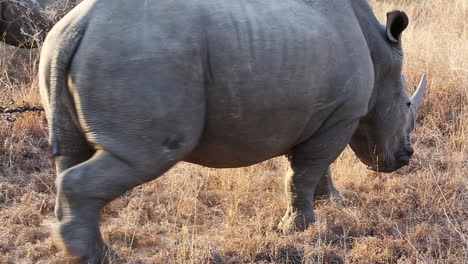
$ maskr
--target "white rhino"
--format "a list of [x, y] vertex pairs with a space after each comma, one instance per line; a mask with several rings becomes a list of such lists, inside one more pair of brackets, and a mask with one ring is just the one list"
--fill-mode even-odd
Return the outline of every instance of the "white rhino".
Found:
[[408, 164], [413, 151], [409, 138], [426, 85], [425, 77], [413, 98], [408, 97], [402, 73], [403, 55], [400, 36], [409, 23], [406, 14], [398, 10], [388, 13], [386, 26], [380, 25], [366, 0], [155, 0], [139, 1], [117, 0], [85, 0], [55, 26], [47, 37], [41, 54], [40, 69], [40, 91], [50, 127], [50, 142], [56, 159], [58, 196], [56, 214], [61, 222], [57, 229], [57, 238], [74, 255], [84, 262], [95, 263], [103, 260], [105, 246], [98, 225], [100, 211], [106, 204], [133, 187], [154, 180], [181, 160], [212, 167], [225, 168], [247, 166], [281, 155], [288, 155], [293, 172], [286, 177], [287, 211], [278, 226], [285, 231], [304, 229], [314, 221], [313, 204], [317, 196], [334, 192], [329, 175], [329, 166], [349, 143], [361, 161], [374, 170], [390, 172]]

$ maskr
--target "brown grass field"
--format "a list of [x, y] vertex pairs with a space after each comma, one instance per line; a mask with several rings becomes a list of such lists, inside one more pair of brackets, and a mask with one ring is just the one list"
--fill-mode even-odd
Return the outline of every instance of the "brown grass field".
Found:
[[[402, 9], [410, 16], [410, 25], [403, 38], [406, 55], [404, 69], [410, 93], [423, 73], [428, 73], [428, 93], [419, 114], [420, 124], [413, 135], [413, 141], [416, 152], [411, 165], [391, 174], [378, 173], [367, 170], [348, 148], [331, 168], [337, 185], [344, 199], [320, 202], [317, 206], [317, 223], [304, 232], [288, 235], [277, 234], [274, 229], [285, 210], [285, 197], [283, 191], [283, 176], [289, 168], [286, 159], [278, 158], [250, 167], [238, 169], [210, 169], [182, 162], [157, 180], [137, 188], [110, 204], [104, 211], [101, 225], [104, 237], [122, 256], [132, 263], [468, 263], [468, 13], [468, 0], [374, 0], [372, 4], [379, 19], [385, 22], [385, 12], [395, 9]], [[49, 233], [50, 227], [56, 221], [53, 215], [55, 190], [53, 165], [48, 161], [46, 121], [42, 113], [28, 113], [20, 115], [1, 115], [0, 124], [0, 263], [67, 263], [71, 260], [55, 247]], [[0, 106], [13, 108], [25, 104], [40, 105], [37, 84], [37, 51], [27, 51], [0, 45]]]

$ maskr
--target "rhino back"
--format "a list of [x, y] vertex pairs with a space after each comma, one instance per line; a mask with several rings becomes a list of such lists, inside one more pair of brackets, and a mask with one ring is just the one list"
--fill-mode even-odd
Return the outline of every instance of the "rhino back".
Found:
[[[310, 137], [326, 122], [359, 118], [365, 113], [371, 90], [370, 81], [371, 71], [365, 41], [351, 11], [336, 1], [316, 6], [300, 1], [214, 1], [145, 1], [101, 0], [86, 2], [90, 7], [88, 26], [72, 63], [71, 74], [74, 84], [74, 95], [83, 128], [91, 140], [98, 141], [99, 137], [122, 142], [119, 133], [103, 124], [102, 120], [115, 118], [107, 106], [114, 105], [127, 109], [130, 118], [142, 111], [153, 111], [155, 116], [161, 116], [179, 109], [200, 105], [205, 115], [201, 118], [204, 128], [199, 144], [186, 160], [215, 167], [243, 166], [283, 154], [296, 144]], [[182, 76], [187, 84], [182, 90], [171, 84], [173, 75]], [[98, 87], [109, 87], [109, 82], [115, 83], [111, 90]], [[190, 96], [191, 102], [187, 107], [186, 96]], [[133, 80], [145, 79], [144, 85]], [[187, 116], [179, 118], [196, 119], [200, 118]]]

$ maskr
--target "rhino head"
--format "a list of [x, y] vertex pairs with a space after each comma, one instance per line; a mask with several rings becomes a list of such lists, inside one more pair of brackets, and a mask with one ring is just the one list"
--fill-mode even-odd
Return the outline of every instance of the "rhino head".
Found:
[[405, 80], [402, 73], [403, 54], [401, 44], [401, 34], [408, 25], [408, 17], [402, 11], [394, 11], [387, 14], [387, 22], [386, 26], [379, 25], [378, 37], [368, 42], [374, 67], [374, 89], [367, 115], [361, 119], [358, 127], [350, 142], [351, 147], [360, 160], [373, 170], [384, 172], [392, 172], [408, 164], [414, 151], [410, 141], [410, 133], [415, 126], [417, 112], [426, 88], [426, 79], [424, 75], [415, 93], [412, 97], [407, 94]]

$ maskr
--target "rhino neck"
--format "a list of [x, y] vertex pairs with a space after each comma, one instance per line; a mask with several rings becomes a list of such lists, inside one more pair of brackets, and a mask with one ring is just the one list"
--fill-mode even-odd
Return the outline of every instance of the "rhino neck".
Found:
[[353, 9], [357, 19], [359, 23], [363, 34], [369, 47], [371, 55], [376, 52], [375, 50], [381, 43], [382, 38], [378, 36], [384, 36], [385, 32], [385, 28], [378, 20], [374, 14], [372, 8], [367, 0], [350, 0]]
[[[383, 36], [385, 36], [385, 28], [378, 20], [374, 14], [368, 0], [349, 0], [353, 9], [367, 44], [372, 61], [375, 75], [379, 72], [379, 56], [382, 52], [382, 47], [386, 46]], [[374, 90], [370, 99], [368, 109], [373, 109], [377, 96], [378, 92], [374, 86]]]

